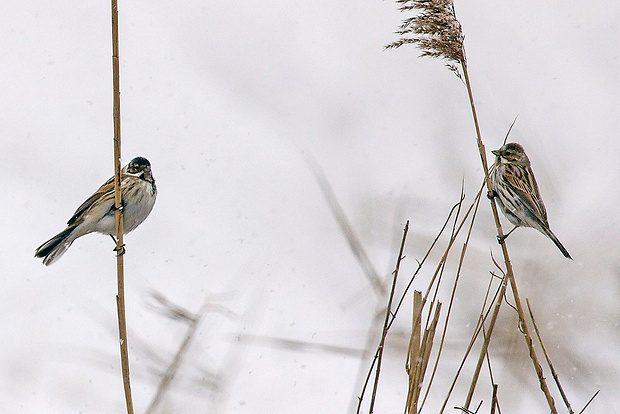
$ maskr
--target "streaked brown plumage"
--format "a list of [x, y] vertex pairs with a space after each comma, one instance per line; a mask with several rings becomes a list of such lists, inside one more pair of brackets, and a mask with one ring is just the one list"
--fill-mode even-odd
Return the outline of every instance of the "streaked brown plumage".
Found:
[[550, 229], [547, 217], [547, 213], [538, 188], [534, 174], [531, 168], [530, 161], [521, 145], [517, 143], [507, 143], [498, 150], [491, 151], [497, 157], [490, 171], [491, 184], [500, 206], [504, 214], [515, 227], [503, 237], [505, 238], [517, 228], [521, 226], [535, 228], [553, 241], [565, 257], [572, 259], [569, 253]]

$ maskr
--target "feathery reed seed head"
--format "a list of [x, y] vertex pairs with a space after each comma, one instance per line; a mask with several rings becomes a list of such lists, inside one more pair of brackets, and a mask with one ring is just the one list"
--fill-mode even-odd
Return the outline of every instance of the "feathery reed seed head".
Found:
[[463, 44], [464, 37], [460, 23], [456, 17], [452, 0], [396, 0], [401, 4], [400, 11], [418, 10], [418, 14], [403, 21], [396, 33], [401, 36], [398, 40], [386, 46], [386, 48], [397, 48], [405, 44], [415, 43], [422, 52], [421, 56], [438, 57], [446, 60], [448, 68], [453, 71], [460, 77], [457, 64], [465, 63]]

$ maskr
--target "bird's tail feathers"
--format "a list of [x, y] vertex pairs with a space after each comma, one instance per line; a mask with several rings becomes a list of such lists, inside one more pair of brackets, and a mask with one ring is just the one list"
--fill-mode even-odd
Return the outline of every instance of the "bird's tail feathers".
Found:
[[71, 245], [75, 238], [70, 236], [77, 226], [70, 226], [58, 234], [53, 237], [35, 250], [35, 257], [43, 258], [43, 263], [47, 266], [49, 266], [61, 257]]
[[546, 229], [546, 234], [555, 244], [565, 257], [570, 259], [573, 260], [569, 253], [552, 231], [550, 229]]

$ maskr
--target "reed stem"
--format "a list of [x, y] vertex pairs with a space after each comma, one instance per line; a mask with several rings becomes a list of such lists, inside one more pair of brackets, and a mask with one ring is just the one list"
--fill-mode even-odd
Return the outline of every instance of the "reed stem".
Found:
[[134, 414], [131, 392], [126, 320], [125, 309], [124, 280], [124, 260], [123, 225], [123, 209], [121, 193], [121, 137], [120, 114], [120, 83], [119, 50], [118, 9], [117, 0], [111, 0], [112, 22], [112, 53], [113, 75], [113, 109], [114, 131], [114, 173], [116, 236], [117, 245], [115, 249], [117, 253], [117, 287], [118, 291], [116, 297], [122, 374], [126, 404], [128, 414]]

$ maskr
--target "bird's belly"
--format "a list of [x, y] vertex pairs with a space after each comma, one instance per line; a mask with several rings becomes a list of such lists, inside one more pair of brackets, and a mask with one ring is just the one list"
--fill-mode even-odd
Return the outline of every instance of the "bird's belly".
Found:
[[149, 194], [145, 199], [138, 203], [127, 203], [124, 209], [123, 220], [124, 218], [124, 233], [129, 233], [141, 224], [147, 217], [150, 213], [155, 203], [155, 197]]
[[123, 194], [123, 201], [125, 206], [124, 211], [124, 233], [128, 233], [133, 230], [143, 222], [150, 213], [155, 203], [156, 197], [156, 192], [153, 186], [149, 183], [145, 181], [141, 181], [138, 186], [134, 187], [134, 192], [129, 191]]
[[[124, 206], [123, 213], [123, 233], [125, 234], [130, 232], [140, 225], [150, 213], [155, 203], [156, 197], [156, 193], [150, 183], [145, 182], [139, 184], [130, 191], [123, 191], [122, 197]], [[94, 231], [105, 234], [116, 235], [116, 221], [114, 208], [111, 208], [101, 219], [97, 221]]]

